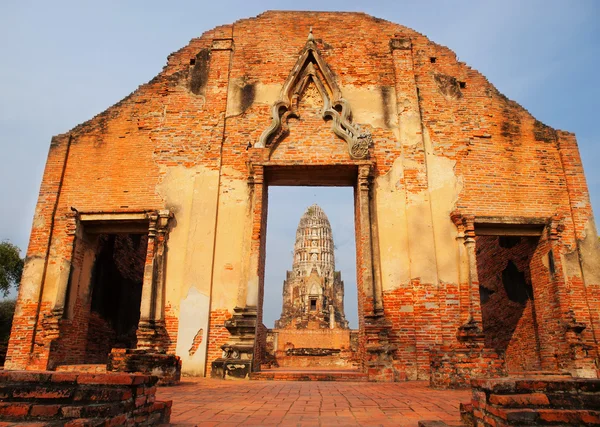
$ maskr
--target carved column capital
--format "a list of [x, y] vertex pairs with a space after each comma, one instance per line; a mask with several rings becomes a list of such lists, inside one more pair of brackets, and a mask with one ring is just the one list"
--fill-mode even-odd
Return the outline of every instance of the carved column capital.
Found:
[[150, 238], [161, 237], [165, 235], [168, 231], [169, 222], [172, 217], [173, 219], [173, 213], [168, 210], [157, 210], [157, 211], [148, 212], [147, 216], [149, 221], [148, 232], [148, 237]]
[[157, 229], [159, 216], [157, 211], [153, 211], [148, 214], [149, 223], [148, 232], [148, 237], [151, 238], [155, 238], [157, 233]]
[[465, 229], [464, 220], [462, 214], [458, 211], [453, 211], [450, 216], [453, 223], [454, 223], [458, 230], [457, 239], [464, 239], [465, 235]]
[[360, 165], [358, 168], [358, 184], [359, 190], [364, 191], [369, 191], [372, 182], [371, 165]]
[[169, 220], [174, 216], [169, 210], [157, 210], [157, 215], [156, 230], [159, 243], [164, 243], [168, 235]]
[[476, 234], [475, 231], [475, 215], [464, 215], [463, 217], [464, 231], [466, 239], [465, 240], [465, 244], [475, 243], [475, 238]]

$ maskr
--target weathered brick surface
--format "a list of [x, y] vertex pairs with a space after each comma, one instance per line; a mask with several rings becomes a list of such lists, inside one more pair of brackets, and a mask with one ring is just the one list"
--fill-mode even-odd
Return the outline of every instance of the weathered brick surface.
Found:
[[77, 426], [92, 425], [96, 426], [127, 425], [156, 425], [169, 422], [171, 402], [155, 402], [157, 377], [151, 376], [123, 374], [96, 374], [12, 371], [0, 373], [0, 413], [2, 420], [22, 424], [39, 422], [43, 425], [70, 425]]
[[[221, 346], [225, 344], [229, 338], [229, 333], [223, 323], [233, 315], [229, 312], [224, 310], [216, 311], [211, 313], [210, 322], [210, 330], [212, 331], [209, 337], [208, 347], [207, 366], [211, 366], [212, 361], [218, 359], [222, 354]], [[208, 375], [211, 372], [207, 372]]]
[[[165, 349], [175, 352], [182, 329], [179, 306], [193, 286], [210, 301], [202, 314], [207, 367], [222, 354], [220, 348], [230, 337], [223, 324], [237, 305], [245, 306], [251, 286], [258, 286], [258, 302], [263, 300], [268, 185], [279, 183], [356, 186], [357, 274], [359, 318], [358, 356], [365, 371], [378, 363], [387, 378], [429, 379], [431, 350], [443, 347], [463, 350], [455, 331], [473, 315], [468, 267], [461, 239], [450, 218], [452, 211], [474, 218], [475, 226], [500, 217], [507, 227], [534, 219], [544, 228], [538, 242], [524, 250], [529, 258], [515, 262], [530, 275], [534, 298], [525, 308], [511, 307], [500, 313], [505, 300], [500, 289], [483, 308], [484, 328], [491, 333], [494, 323], [515, 326], [512, 336], [487, 334], [489, 347], [505, 347], [509, 369], [568, 370], [579, 376], [595, 376], [600, 328], [600, 291], [597, 238], [583, 170], [574, 135], [545, 126], [504, 96], [478, 72], [458, 61], [454, 52], [405, 27], [358, 13], [269, 12], [210, 30], [172, 55], [158, 76], [103, 113], [52, 140], [39, 196], [6, 362], [7, 369], [47, 369], [63, 363], [82, 363], [88, 330], [98, 330], [90, 320], [85, 284], [66, 309], [57, 302], [68, 287], [70, 270], [83, 262], [76, 212], [135, 213], [171, 209], [175, 216], [168, 245], [166, 297], [162, 315], [166, 328]], [[358, 125], [373, 137], [367, 160], [351, 159], [346, 143], [331, 131], [331, 121], [323, 120], [314, 104], [300, 96], [297, 116], [285, 121], [288, 134], [266, 149], [254, 146], [272, 120], [272, 108], [304, 45], [311, 26], [319, 53], [344, 97], [350, 101]], [[357, 168], [371, 166], [370, 215], [361, 212]], [[485, 250], [477, 264], [482, 278], [496, 275], [503, 268], [499, 260], [485, 262]], [[255, 356], [260, 363], [262, 340], [256, 340]], [[244, 223], [243, 237], [228, 231]], [[188, 237], [199, 228], [202, 244]], [[379, 302], [369, 275], [382, 290]], [[555, 273], [549, 272], [549, 253], [553, 253]], [[369, 319], [380, 303], [379, 319]], [[262, 308], [259, 303], [257, 324], [262, 325]], [[192, 348], [192, 336], [181, 348]], [[200, 214], [204, 223], [192, 222]], [[366, 229], [373, 231], [373, 245]]]
[[[524, 378], [519, 377], [488, 380], [472, 380], [473, 389], [471, 403], [467, 405], [461, 405], [461, 417], [467, 425], [486, 426], [521, 425], [525, 424], [532, 425], [600, 425], [600, 380], [545, 377], [541, 376]], [[561, 396], [559, 400], [554, 400], [557, 395]]]
[[115, 349], [110, 353], [106, 369], [110, 372], [116, 372], [139, 373], [158, 376], [159, 380], [158, 385], [174, 385], [179, 383], [181, 374], [181, 361], [178, 356], [171, 354], [154, 353], [145, 350], [119, 349]]
[[441, 347], [430, 352], [431, 362], [431, 374], [430, 383], [433, 388], [464, 388], [469, 387], [470, 381], [475, 378], [502, 377], [506, 375], [506, 369], [504, 357], [504, 353], [491, 349], [485, 349], [480, 347], [460, 349], [455, 348]]

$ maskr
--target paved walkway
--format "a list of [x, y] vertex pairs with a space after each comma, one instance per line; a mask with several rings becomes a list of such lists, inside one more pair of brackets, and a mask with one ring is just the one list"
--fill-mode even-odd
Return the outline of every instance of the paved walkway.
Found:
[[442, 420], [449, 424], [459, 424], [459, 403], [470, 401], [470, 391], [464, 390], [441, 391], [429, 389], [426, 382], [385, 383], [258, 381], [226, 381], [203, 378], [183, 378], [182, 384], [174, 387], [161, 387], [157, 393], [157, 400], [173, 400], [171, 421], [174, 426], [374, 426], [416, 426], [419, 420]]

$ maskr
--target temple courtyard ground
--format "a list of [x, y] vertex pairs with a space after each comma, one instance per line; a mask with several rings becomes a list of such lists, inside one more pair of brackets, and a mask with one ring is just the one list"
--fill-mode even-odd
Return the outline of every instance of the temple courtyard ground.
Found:
[[173, 400], [171, 422], [173, 426], [396, 426], [417, 426], [418, 420], [440, 420], [452, 425], [460, 424], [459, 404], [470, 401], [471, 390], [433, 390], [428, 387], [428, 382], [421, 381], [390, 383], [299, 381], [226, 381], [207, 378], [191, 378], [187, 377], [178, 386], [158, 388], [157, 400]]

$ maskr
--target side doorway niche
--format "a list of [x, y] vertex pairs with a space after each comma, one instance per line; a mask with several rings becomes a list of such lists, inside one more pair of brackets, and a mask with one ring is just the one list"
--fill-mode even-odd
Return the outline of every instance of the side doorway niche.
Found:
[[53, 359], [53, 365], [88, 364], [106, 364], [112, 348], [136, 348], [137, 342], [136, 334], [139, 322], [142, 297], [142, 288], [148, 248], [148, 221], [141, 220], [136, 222], [102, 221], [82, 222], [75, 239], [70, 276], [66, 291], [60, 341], [57, 346], [58, 350]]
[[85, 359], [84, 363], [106, 363], [108, 355], [112, 348], [135, 348], [137, 343], [136, 332], [140, 317], [140, 309], [144, 269], [147, 246], [147, 236], [139, 234], [100, 234], [98, 238], [98, 246], [96, 259], [92, 271], [90, 283], [91, 294], [89, 318], [86, 343]]
[[543, 286], [532, 274], [532, 263], [536, 263], [535, 256], [540, 240], [538, 236], [500, 235], [480, 235], [476, 237], [477, 261], [477, 268], [480, 286], [480, 295], [485, 346], [505, 353], [506, 365], [509, 372], [528, 371], [536, 371], [541, 369], [540, 349], [534, 286]]

